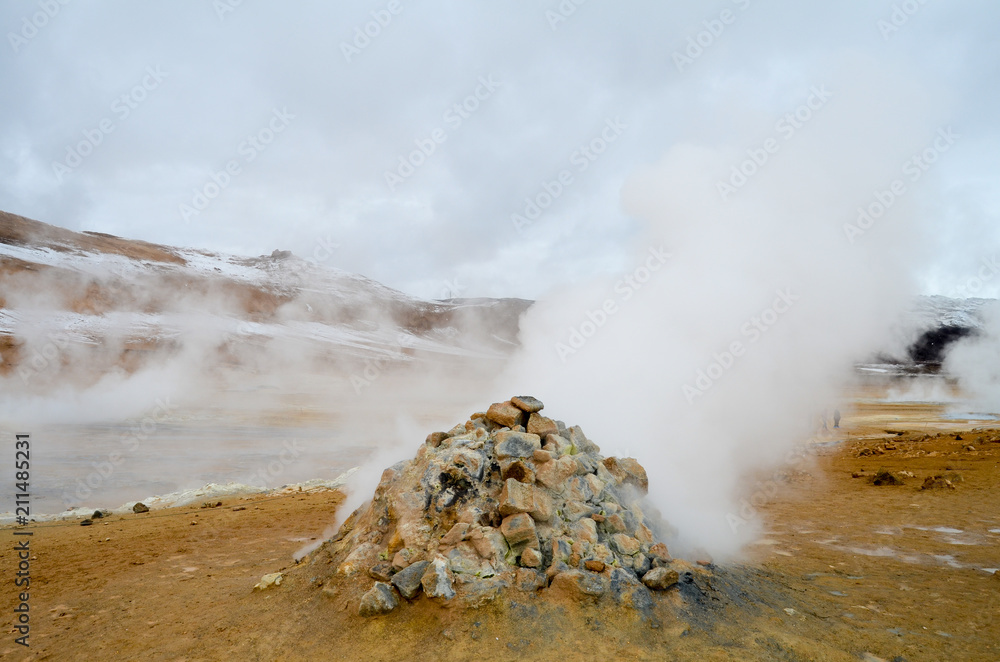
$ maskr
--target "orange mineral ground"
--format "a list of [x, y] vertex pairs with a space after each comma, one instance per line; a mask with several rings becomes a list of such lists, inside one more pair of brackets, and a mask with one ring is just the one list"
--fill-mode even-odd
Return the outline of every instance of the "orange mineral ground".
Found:
[[[675, 590], [658, 593], [654, 619], [612, 605], [541, 599], [539, 593], [499, 600], [475, 611], [443, 607], [424, 597], [385, 616], [362, 618], [350, 596], [332, 596], [290, 559], [295, 551], [323, 534], [343, 496], [328, 490], [228, 498], [216, 503], [98, 519], [84, 528], [76, 520], [33, 525], [31, 649], [16, 645], [10, 625], [0, 649], [3, 660], [313, 660], [518, 659], [669, 660], [1000, 660], [1000, 466], [1000, 430], [945, 418], [942, 406], [877, 402], [860, 393], [855, 407], [846, 414], [840, 432], [803, 461], [760, 478], [777, 486], [753, 500], [765, 534], [747, 549], [743, 563], [712, 566], [704, 575], [707, 599]], [[0, 531], [0, 575], [15, 575], [14, 528]], [[284, 582], [260, 592], [252, 589], [264, 574], [284, 571]], [[903, 484], [875, 485], [873, 478], [883, 468]], [[12, 614], [14, 592], [0, 593], [3, 612]]]

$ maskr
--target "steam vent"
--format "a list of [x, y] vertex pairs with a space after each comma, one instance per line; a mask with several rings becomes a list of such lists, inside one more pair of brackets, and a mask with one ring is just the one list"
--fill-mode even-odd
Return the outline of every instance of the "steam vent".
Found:
[[357, 595], [360, 615], [369, 617], [407, 607], [409, 602], [429, 599], [447, 606], [476, 608], [506, 593], [538, 591], [541, 598], [609, 603], [644, 611], [653, 607], [654, 591], [668, 591], [679, 582], [692, 581], [691, 565], [671, 559], [666, 545], [656, 539], [657, 524], [643, 500], [648, 484], [645, 470], [635, 459], [604, 458], [579, 427], [570, 427], [542, 415], [543, 403], [532, 397], [522, 396], [495, 405], [448, 432], [432, 432], [414, 458], [386, 469], [370, 503], [351, 514], [337, 534], [312, 555], [312, 564], [326, 562], [333, 573], [324, 584], [329, 595]]

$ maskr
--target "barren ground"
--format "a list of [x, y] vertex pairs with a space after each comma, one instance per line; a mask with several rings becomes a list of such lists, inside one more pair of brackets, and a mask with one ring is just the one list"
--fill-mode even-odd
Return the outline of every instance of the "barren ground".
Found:
[[[773, 476], [779, 489], [762, 492], [755, 501], [767, 532], [749, 551], [745, 565], [717, 568], [714, 598], [698, 604], [674, 590], [660, 596], [655, 619], [645, 620], [620, 610], [568, 605], [547, 606], [533, 596], [467, 613], [437, 607], [425, 599], [382, 618], [360, 619], [348, 596], [330, 597], [310, 582], [310, 568], [292, 568], [282, 586], [262, 592], [251, 590], [263, 574], [289, 567], [291, 554], [330, 524], [341, 497], [336, 491], [227, 499], [217, 508], [190, 507], [96, 520], [92, 527], [68, 522], [32, 525], [31, 649], [15, 645], [11, 624], [16, 595], [12, 582], [17, 562], [12, 528], [0, 529], [0, 573], [7, 588], [0, 593], [5, 622], [0, 657], [13, 660], [426, 660], [503, 659], [700, 660], [1000, 660], [1000, 576], [989, 573], [1000, 565], [1000, 430], [942, 418], [940, 406], [862, 402], [845, 417], [842, 443], [822, 447], [813, 459], [778, 469]], [[880, 467], [913, 473], [901, 486], [877, 486], [853, 473], [873, 474]], [[926, 476], [951, 474], [955, 489], [919, 490]], [[882, 454], [858, 456], [866, 447]]]

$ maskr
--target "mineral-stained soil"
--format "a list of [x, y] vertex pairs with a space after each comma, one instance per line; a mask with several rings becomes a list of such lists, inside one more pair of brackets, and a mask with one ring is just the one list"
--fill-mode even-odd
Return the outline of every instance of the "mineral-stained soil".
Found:
[[[226, 499], [216, 508], [189, 507], [98, 519], [90, 527], [67, 521], [32, 526], [31, 648], [16, 646], [12, 629], [16, 559], [13, 528], [0, 530], [0, 574], [7, 588], [0, 592], [0, 608], [6, 616], [0, 650], [3, 659], [90, 660], [470, 660], [477, 659], [690, 660], [1000, 660], [1000, 563], [1000, 430], [942, 418], [942, 407], [865, 401], [844, 412], [843, 429], [834, 431], [808, 456], [763, 476], [740, 515], [764, 529], [742, 563], [713, 566], [693, 585], [660, 592], [653, 616], [605, 603], [542, 600], [539, 593], [506, 598], [477, 610], [453, 609], [424, 598], [384, 616], [361, 618], [356, 603], [324, 593], [321, 580], [294, 568], [291, 555], [330, 525], [341, 495], [325, 491]], [[262, 592], [252, 589], [264, 574], [284, 570], [286, 580]], [[880, 468], [898, 475], [903, 485], [876, 485], [871, 481]], [[927, 479], [941, 476], [936, 486], [921, 489]]]

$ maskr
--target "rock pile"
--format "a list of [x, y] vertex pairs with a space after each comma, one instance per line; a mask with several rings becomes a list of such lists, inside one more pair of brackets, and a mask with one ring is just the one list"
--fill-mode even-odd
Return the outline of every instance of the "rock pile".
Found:
[[495, 404], [449, 431], [431, 433], [415, 457], [385, 470], [371, 502], [352, 514], [334, 537], [318, 551], [337, 571], [326, 583], [328, 593], [337, 594], [351, 584], [362, 594], [359, 612], [367, 616], [388, 612], [421, 596], [445, 603], [477, 608], [509, 589], [592, 601], [607, 599], [638, 609], [649, 609], [654, 601], [650, 590], [667, 590], [685, 577], [687, 564], [670, 558], [666, 545], [656, 539], [657, 523], [642, 500], [648, 486], [646, 472], [634, 458], [601, 457], [598, 447], [579, 429], [541, 415], [542, 403], [533, 397], [517, 397]]

